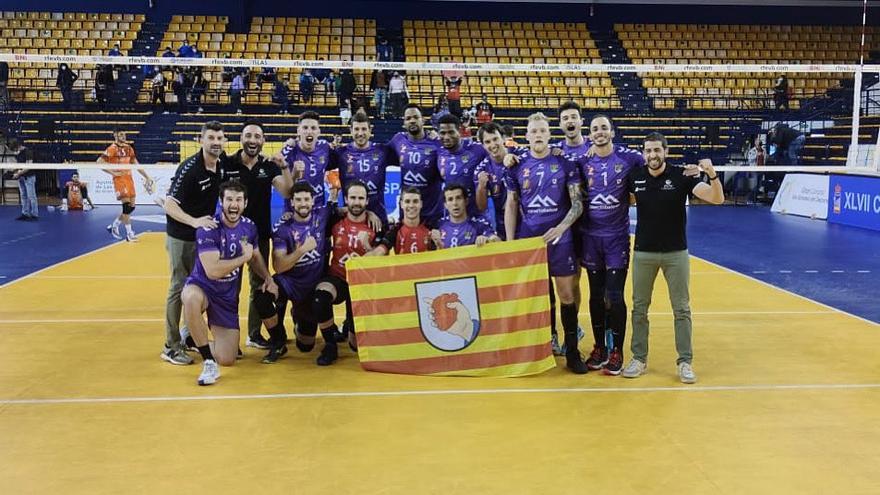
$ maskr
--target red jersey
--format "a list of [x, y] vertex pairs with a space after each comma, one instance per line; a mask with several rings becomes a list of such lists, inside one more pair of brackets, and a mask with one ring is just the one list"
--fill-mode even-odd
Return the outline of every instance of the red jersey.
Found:
[[354, 222], [348, 216], [334, 225], [332, 229], [333, 244], [331, 264], [330, 263], [329, 273], [342, 279], [346, 279], [345, 262], [350, 258], [364, 255], [367, 251], [365, 245], [360, 241], [359, 236], [361, 232], [366, 232], [371, 246], [373, 245], [377, 236], [376, 232], [371, 228], [365, 219], [363, 222]]
[[394, 244], [394, 250], [396, 254], [416, 253], [421, 252], [428, 251], [431, 246], [430, 229], [423, 223], [415, 227], [411, 227], [404, 225], [400, 225]]

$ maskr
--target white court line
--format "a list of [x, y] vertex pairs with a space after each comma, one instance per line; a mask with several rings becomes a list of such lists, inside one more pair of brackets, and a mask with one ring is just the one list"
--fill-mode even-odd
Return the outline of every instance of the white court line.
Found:
[[24, 399], [0, 399], [0, 405], [38, 405], [161, 402], [279, 399], [309, 399], [334, 398], [439, 396], [462, 395], [548, 394], [555, 393], [581, 394], [586, 393], [639, 393], [662, 392], [687, 392], [692, 393], [713, 392], [773, 391], [858, 390], [880, 389], [880, 383], [868, 383], [864, 384], [786, 384], [697, 386], [639, 387], [579, 388], [537, 388], [434, 390], [415, 390], [348, 392], [287, 393], [269, 394], [182, 396], [128, 397]]
[[807, 273], [814, 274], [818, 273], [818, 270], [805, 270], [804, 273]]
[[790, 274], [793, 272], [790, 270], [779, 270], [779, 273], [784, 274]]
[[43, 280], [49, 279], [66, 280], [71, 279], [76, 280], [80, 279], [87, 280], [96, 280], [109, 279], [107, 280], [122, 279], [126, 280], [133, 279], [135, 280], [140, 279], [169, 279], [169, 275], [40, 275], [32, 278]]
[[36, 233], [17, 238], [2, 242], [0, 242], [0, 245], [6, 245], [11, 244], [32, 238], [41, 236], [47, 233], [43, 231], [41, 231]]
[[860, 273], [865, 274], [870, 273], [870, 270], [857, 270], [857, 273]]
[[846, 272], [843, 270], [831, 270], [831, 273], [837, 274], [844, 273]]
[[880, 326], [880, 323], [872, 321], [868, 319], [818, 301], [809, 298], [769, 283], [759, 279], [726, 267], [708, 260], [692, 255], [691, 256], [708, 264], [757, 282], [763, 285], [783, 292], [798, 298], [818, 305], [832, 311], [852, 317], [875, 326]]
[[[42, 324], [65, 323], [149, 323], [164, 322], [165, 318], [92, 318], [88, 319], [0, 319], [0, 324]], [[741, 315], [808, 315], [831, 314], [838, 314], [838, 311], [824, 310], [811, 310], [809, 311], [715, 311], [691, 312], [695, 316], [718, 316]], [[669, 316], [674, 314], [671, 312], [648, 312], [652, 316]], [[239, 320], [243, 321], [247, 320], [247, 316], [240, 316]], [[578, 315], [587, 315], [589, 312], [582, 312]]]
[[0, 286], [0, 290], [22, 281], [33, 277], [41, 273], [51, 269], [71, 262], [98, 252], [103, 251], [115, 246], [124, 241], [117, 241], [110, 244], [84, 253], [48, 266], [1, 285]]

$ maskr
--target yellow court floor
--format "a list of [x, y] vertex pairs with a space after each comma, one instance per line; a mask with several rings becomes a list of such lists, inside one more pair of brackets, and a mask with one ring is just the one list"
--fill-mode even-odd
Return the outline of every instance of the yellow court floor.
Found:
[[347, 348], [336, 366], [318, 369], [313, 354], [292, 353], [274, 366], [259, 364], [263, 352], [245, 348], [246, 356], [212, 388], [194, 385], [201, 366], [175, 367], [161, 361], [167, 271], [162, 234], [145, 234], [137, 244], [119, 243], [0, 288], [0, 493], [102, 494], [155, 493], [430, 494], [880, 494], [880, 362], [872, 356], [880, 346], [879, 327], [695, 258], [692, 265], [696, 386], [680, 385], [675, 375], [671, 314], [662, 279], [657, 282], [648, 375], [633, 381], [591, 373], [578, 377], [558, 368], [539, 376], [509, 380], [396, 376], [364, 372]]

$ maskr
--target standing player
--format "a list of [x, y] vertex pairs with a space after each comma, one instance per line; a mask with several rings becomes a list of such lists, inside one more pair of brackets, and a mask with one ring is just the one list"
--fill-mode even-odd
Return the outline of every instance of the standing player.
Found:
[[[254, 249], [258, 234], [256, 225], [242, 215], [247, 203], [247, 189], [237, 181], [228, 181], [220, 186], [221, 212], [216, 228], [199, 227], [196, 231], [197, 258], [192, 273], [187, 279], [181, 295], [186, 325], [204, 361], [203, 369], [198, 379], [198, 385], [211, 385], [220, 377], [218, 365], [231, 366], [235, 363], [239, 347], [239, 322], [238, 311], [243, 265], [247, 264], [265, 280], [262, 290], [277, 294], [277, 289], [258, 250]], [[213, 350], [208, 340], [208, 329], [214, 334]], [[207, 324], [201, 316], [207, 312]]]
[[416, 253], [436, 249], [431, 239], [431, 230], [427, 223], [421, 219], [422, 202], [421, 194], [417, 188], [410, 186], [405, 186], [401, 193], [400, 203], [402, 211], [401, 221], [391, 226], [374, 250], [376, 255], [386, 255], [392, 250], [397, 254]]
[[372, 135], [372, 128], [368, 116], [363, 111], [359, 111], [353, 115], [350, 123], [352, 142], [333, 152], [338, 156], [337, 161], [340, 167], [340, 181], [343, 189], [352, 181], [357, 180], [363, 182], [368, 188], [368, 198], [367, 209], [377, 215], [382, 222], [383, 228], [387, 226], [388, 218], [386, 210], [384, 196], [386, 180], [386, 171], [387, 165], [397, 165], [397, 156], [389, 146], [370, 142]]
[[581, 114], [581, 107], [573, 101], [569, 101], [562, 104], [558, 109], [559, 127], [564, 136], [564, 140], [553, 145], [561, 149], [565, 155], [569, 155], [574, 158], [579, 158], [590, 153], [592, 142], [583, 135], [583, 118]]
[[438, 151], [438, 167], [445, 184], [460, 184], [466, 188], [468, 197], [467, 212], [469, 216], [475, 217], [480, 215], [480, 211], [476, 204], [474, 190], [474, 180], [476, 168], [487, 156], [487, 152], [478, 142], [467, 139], [462, 140], [460, 133], [461, 122], [455, 115], [447, 114], [438, 119], [441, 147]]
[[405, 107], [403, 123], [405, 131], [397, 133], [391, 140], [389, 144], [397, 156], [400, 165], [401, 181], [401, 187], [415, 187], [420, 191], [423, 204], [422, 215], [427, 222], [432, 224], [437, 222], [442, 217], [443, 207], [441, 196], [442, 192], [442, 181], [437, 165], [437, 151], [440, 143], [435, 139], [430, 138], [425, 134], [423, 117], [418, 105], [410, 104]]
[[581, 218], [582, 254], [582, 264], [586, 268], [590, 287], [589, 308], [594, 338], [594, 347], [586, 363], [591, 370], [605, 369], [606, 374], [619, 375], [623, 360], [622, 347], [625, 335], [627, 310], [623, 295], [629, 262], [630, 243], [629, 234], [629, 205], [628, 178], [631, 170], [644, 166], [645, 161], [641, 153], [614, 145], [613, 140], [615, 133], [610, 118], [601, 114], [593, 117], [590, 123], [590, 136], [596, 153], [588, 159], [585, 155], [577, 161], [586, 188], [586, 214]]
[[[135, 210], [136, 194], [131, 169], [105, 169], [104, 171], [112, 176], [117, 199], [122, 204], [122, 213], [114, 219], [113, 223], [106, 228], [115, 239], [122, 239], [119, 229], [120, 224], [124, 225], [126, 232], [126, 241], [135, 241], [136, 237], [131, 226], [130, 215]], [[117, 128], [113, 130], [114, 142], [102, 154], [98, 159], [98, 163], [121, 165], [130, 165], [138, 163], [134, 148], [126, 142], [126, 132], [122, 129]], [[143, 178], [145, 188], [149, 194], [153, 193], [154, 182], [143, 169], [136, 169]]]
[[488, 207], [488, 197], [492, 198], [494, 210], [495, 230], [503, 240], [506, 235], [504, 224], [504, 206], [506, 202], [507, 192], [505, 181], [507, 170], [503, 163], [508, 151], [501, 133], [501, 127], [496, 123], [490, 122], [481, 126], [477, 134], [479, 142], [483, 145], [488, 155], [477, 167], [475, 174], [476, 189], [475, 196], [475, 201], [478, 209], [484, 213]]
[[79, 181], [79, 174], [74, 172], [69, 181], [65, 184], [62, 196], [62, 204], [60, 208], [61, 211], [74, 210], [89, 210], [95, 207], [88, 196], [87, 183]]
[[482, 246], [489, 242], [494, 242], [502, 240], [496, 234], [489, 223], [482, 217], [469, 217], [467, 210], [468, 201], [467, 190], [462, 184], [454, 183], [445, 186], [444, 191], [445, 208], [448, 214], [431, 233], [432, 240], [438, 249], [451, 248], [470, 245]]
[[270, 352], [261, 361], [267, 364], [274, 363], [287, 353], [285, 329], [283, 323], [285, 309], [288, 301], [292, 303], [291, 316], [295, 324], [296, 346], [301, 352], [309, 352], [314, 346], [318, 327], [311, 309], [315, 288], [326, 272], [329, 249], [329, 227], [336, 218], [336, 209], [333, 202], [315, 209], [311, 186], [303, 181], [292, 186], [291, 197], [293, 213], [291, 217], [280, 221], [274, 230], [272, 259], [275, 272], [274, 279], [278, 287], [277, 299], [273, 294], [261, 290], [256, 293], [255, 300], [260, 315], [269, 333]]
[[[380, 235], [370, 226], [366, 212], [368, 187], [362, 182], [353, 179], [345, 190], [345, 201], [348, 209], [345, 218], [335, 224], [331, 229], [333, 243], [332, 256], [328, 276], [322, 279], [316, 287], [312, 308], [317, 317], [325, 345], [316, 361], [319, 366], [327, 366], [332, 364], [338, 359], [337, 336], [338, 330], [334, 320], [333, 306], [345, 302], [347, 314], [351, 314], [351, 300], [346, 276], [345, 263], [349, 258], [367, 255], [371, 256], [381, 254], [374, 250], [374, 244]], [[356, 350], [355, 332], [350, 332], [349, 337], [349, 346]]]
[[306, 111], [300, 115], [297, 130], [298, 141], [289, 140], [284, 144], [281, 153], [290, 168], [294, 181], [304, 180], [312, 186], [315, 197], [315, 207], [321, 207], [326, 203], [324, 183], [326, 171], [337, 168], [335, 154], [331, 153], [331, 143], [321, 139], [320, 120], [319, 113], [312, 111]]
[[[577, 349], [578, 310], [575, 288], [576, 256], [571, 226], [577, 221], [583, 211], [581, 181], [575, 164], [561, 157], [552, 155], [549, 147], [550, 131], [548, 119], [539, 112], [528, 117], [527, 138], [531, 150], [508, 174], [508, 195], [505, 210], [505, 224], [507, 231], [507, 239], [523, 238], [541, 236], [548, 245], [549, 271], [554, 280], [559, 301], [566, 349], [566, 365], [573, 373], [582, 374], [588, 370]], [[522, 223], [518, 222], [517, 211], [521, 211]]]

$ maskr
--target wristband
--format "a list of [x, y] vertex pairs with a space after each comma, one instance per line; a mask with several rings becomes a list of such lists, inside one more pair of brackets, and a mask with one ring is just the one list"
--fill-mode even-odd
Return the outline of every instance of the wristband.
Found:
[[710, 181], [719, 179], [718, 178], [718, 175], [716, 173], [716, 176], [712, 177], [708, 177], [709, 182]]

